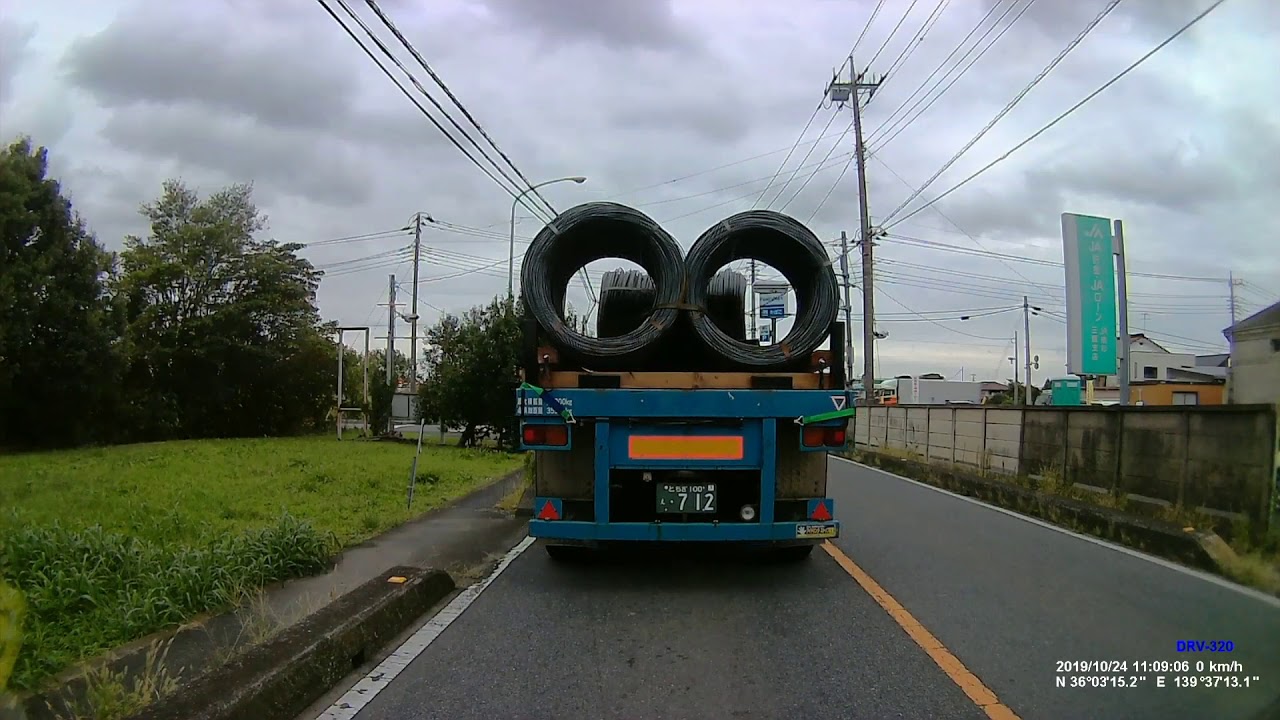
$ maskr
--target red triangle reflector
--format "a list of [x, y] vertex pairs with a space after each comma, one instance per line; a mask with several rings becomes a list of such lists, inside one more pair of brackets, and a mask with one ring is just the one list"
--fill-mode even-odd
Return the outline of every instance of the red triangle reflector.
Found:
[[821, 521], [828, 521], [833, 518], [828, 510], [825, 502], [820, 501], [817, 505], [811, 516], [811, 519]]
[[560, 519], [560, 516], [552, 502], [548, 500], [544, 504], [538, 514], [538, 520], [556, 520]]

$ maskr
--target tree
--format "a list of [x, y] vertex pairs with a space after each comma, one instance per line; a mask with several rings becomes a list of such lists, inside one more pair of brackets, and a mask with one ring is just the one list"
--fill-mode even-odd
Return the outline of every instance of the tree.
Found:
[[61, 191], [59, 183], [48, 177], [48, 149], [35, 148], [23, 137], [0, 153], [0, 445], [35, 446], [62, 446], [109, 438], [122, 364], [116, 344], [118, 332], [106, 281], [113, 268], [113, 256], [101, 247]]
[[321, 274], [296, 254], [301, 246], [257, 239], [267, 222], [253, 202], [251, 185], [232, 185], [204, 199], [178, 181], [168, 181], [157, 200], [141, 208], [151, 227], [149, 237], [127, 237], [117, 289], [126, 303], [128, 368], [128, 419], [144, 438], [293, 434], [318, 425], [333, 404], [332, 335], [321, 325], [314, 298]]
[[[1008, 390], [994, 394], [989, 398], [985, 404], [994, 405], [1013, 405], [1015, 398], [1015, 391], [1017, 403], [1020, 405], [1025, 403], [1025, 394], [1027, 390], [1027, 386], [1023, 383], [1007, 380], [1006, 383]], [[1031, 386], [1031, 403], [1033, 404], [1043, 391], [1039, 387]]]
[[495, 299], [486, 307], [474, 307], [462, 316], [448, 315], [426, 331], [427, 349], [424, 359], [427, 372], [421, 385], [419, 405], [421, 417], [449, 426], [463, 428], [459, 445], [472, 446], [487, 437], [496, 436], [505, 447], [514, 444], [516, 426], [513, 412], [521, 335], [520, 306], [507, 299]]

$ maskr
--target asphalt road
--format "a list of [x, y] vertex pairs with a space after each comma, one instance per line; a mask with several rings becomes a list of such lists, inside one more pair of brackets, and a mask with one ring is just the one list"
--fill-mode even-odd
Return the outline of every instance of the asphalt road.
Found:
[[[522, 553], [355, 717], [359, 720], [438, 718], [843, 718], [1250, 718], [1271, 717], [1280, 688], [1280, 605], [1194, 574], [1064, 533], [870, 469], [832, 460], [831, 489], [844, 530], [834, 553], [820, 551], [802, 565], [761, 564], [754, 555], [608, 556], [583, 567], [554, 564], [536, 544]], [[1175, 672], [1135, 667], [1136, 662], [1188, 661], [1193, 672], [1197, 662], [1239, 661], [1243, 669], [1227, 674], [1259, 678], [1251, 688], [1192, 689], [1173, 687]], [[1084, 672], [1070, 675], [1146, 678], [1135, 688], [1055, 688], [1059, 661], [1127, 662], [1126, 672]], [[1227, 640], [1236, 643], [1231, 654], [1177, 654], [1177, 640]], [[1167, 687], [1155, 687], [1156, 675], [1165, 675]]]

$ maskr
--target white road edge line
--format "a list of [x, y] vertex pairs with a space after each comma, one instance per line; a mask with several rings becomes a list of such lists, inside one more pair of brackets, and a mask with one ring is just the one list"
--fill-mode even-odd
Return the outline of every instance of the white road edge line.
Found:
[[466, 588], [375, 668], [361, 679], [315, 720], [352, 720], [377, 694], [390, 685], [392, 681], [447, 629], [516, 558], [535, 542], [534, 537], [527, 537], [508, 551], [491, 573], [481, 581]]
[[963, 495], [871, 466], [837, 455], [828, 456], [861, 468], [916, 485], [1050, 530], [1077, 538], [1081, 540], [1191, 576], [1260, 601], [1273, 607], [1280, 608], [1280, 599], [1258, 590], [1232, 582], [1221, 577], [1191, 568], [1117, 544], [1065, 528]]

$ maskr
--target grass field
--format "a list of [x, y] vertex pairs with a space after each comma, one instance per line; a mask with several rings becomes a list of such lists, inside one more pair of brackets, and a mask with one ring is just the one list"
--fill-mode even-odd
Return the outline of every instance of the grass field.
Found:
[[10, 685], [29, 690], [71, 663], [238, 601], [265, 584], [322, 570], [333, 553], [399, 524], [520, 467], [521, 457], [496, 452], [423, 445], [413, 511], [406, 509], [406, 487], [415, 447], [409, 444], [307, 437], [302, 438], [190, 441], [0, 456], [0, 570], [0, 575], [23, 591], [29, 605], [22, 650]]

